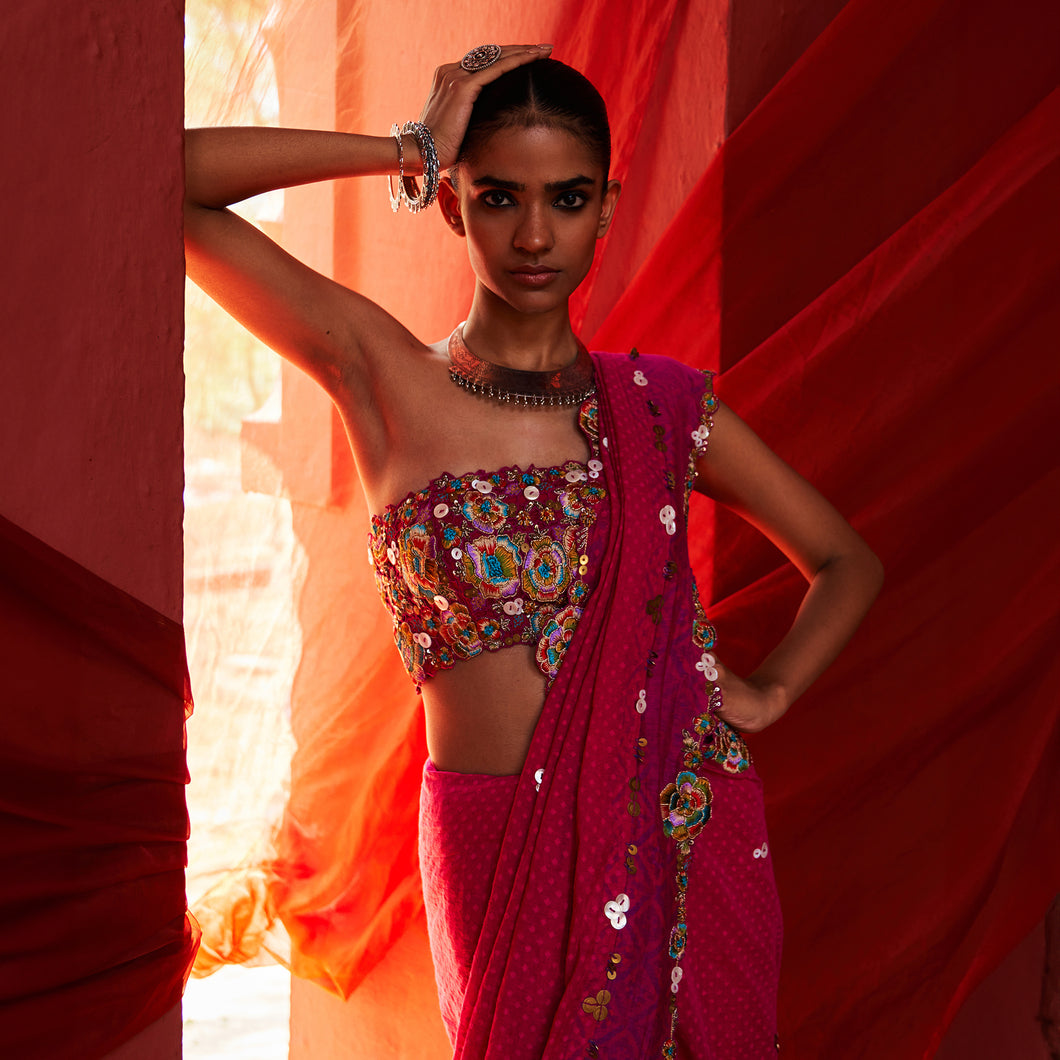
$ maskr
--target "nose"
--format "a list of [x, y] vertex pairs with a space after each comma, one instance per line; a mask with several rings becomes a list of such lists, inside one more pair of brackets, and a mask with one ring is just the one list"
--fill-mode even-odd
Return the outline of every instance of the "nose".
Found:
[[531, 254], [541, 254], [551, 249], [554, 243], [554, 238], [550, 221], [549, 205], [540, 203], [528, 203], [522, 212], [513, 239], [515, 248]]

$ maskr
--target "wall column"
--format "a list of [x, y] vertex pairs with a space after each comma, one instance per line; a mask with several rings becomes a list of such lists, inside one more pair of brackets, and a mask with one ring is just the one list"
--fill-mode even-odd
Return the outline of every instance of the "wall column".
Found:
[[[5, 264], [0, 295], [0, 515], [116, 587], [173, 623], [180, 622], [182, 593], [182, 85], [182, 5], [180, 0], [23, 0], [0, 7], [0, 94], [3, 99], [5, 157], [0, 172], [0, 208]], [[156, 1060], [180, 1056], [179, 973], [163, 988], [154, 982], [181, 954], [153, 958], [143, 953], [139, 985], [110, 967], [82, 969], [63, 949], [104, 931], [145, 938], [161, 916], [178, 936], [183, 913], [179, 837], [183, 789], [179, 779], [165, 790], [172, 828], [166, 850], [169, 908], [144, 911], [126, 906], [127, 921], [101, 926], [96, 915], [107, 900], [102, 892], [85, 895], [81, 930], [75, 922], [77, 901], [63, 901], [60, 934], [35, 938], [40, 951], [20, 953], [5, 980], [5, 998], [29, 992], [5, 1009], [28, 1035], [39, 1025], [39, 1046], [20, 1055], [93, 1057], [136, 1032], [151, 1015], [169, 1011], [114, 1055]], [[120, 674], [111, 711], [83, 718], [78, 705], [106, 698], [106, 688], [49, 701], [40, 686], [61, 684], [63, 668], [76, 673], [76, 655], [96, 652], [96, 642], [76, 628], [73, 655], [26, 658], [6, 635], [0, 655], [11, 695], [0, 750], [20, 762], [22, 775], [10, 788], [23, 816], [16, 818], [6, 797], [4, 822], [37, 864], [34, 800], [39, 788], [41, 822], [58, 787], [88, 785], [88, 775], [121, 772], [116, 755], [165, 756], [170, 774], [179, 776], [182, 752], [180, 698], [157, 685], [139, 698]], [[136, 831], [141, 824], [100, 818], [70, 832], [68, 852], [48, 838], [50, 858], [78, 879], [78, 867], [104, 879], [109, 854], [96, 833], [111, 824], [117, 836]], [[89, 1026], [63, 1025], [96, 975], [114, 976], [114, 997], [93, 1008]], [[69, 1008], [32, 994], [39, 973], [61, 984]], [[53, 899], [41, 893], [32, 910], [0, 910], [15, 926]], [[130, 721], [150, 717], [152, 732], [130, 737]], [[179, 630], [170, 624], [176, 659], [179, 674]], [[27, 629], [8, 608], [13, 630]], [[79, 723], [87, 735], [77, 742], [71, 733]], [[120, 884], [136, 893], [136, 880]]]

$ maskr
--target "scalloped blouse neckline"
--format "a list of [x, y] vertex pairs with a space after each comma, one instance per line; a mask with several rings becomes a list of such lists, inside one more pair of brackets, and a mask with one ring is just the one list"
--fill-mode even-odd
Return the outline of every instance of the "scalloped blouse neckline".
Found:
[[370, 514], [371, 528], [387, 526], [397, 514], [411, 502], [417, 499], [427, 500], [436, 490], [448, 488], [449, 484], [457, 481], [469, 483], [477, 479], [491, 479], [495, 475], [506, 481], [528, 474], [547, 475], [551, 473], [562, 473], [572, 469], [587, 471], [589, 461], [599, 458], [600, 441], [583, 425], [582, 410], [587, 402], [596, 402], [595, 393], [580, 407], [577, 419], [578, 430], [589, 445], [589, 454], [585, 461], [571, 459], [560, 464], [541, 467], [534, 463], [524, 466], [513, 464], [490, 470], [481, 468], [470, 470], [458, 475], [445, 470], [432, 478], [422, 487], [411, 490], [396, 502], [385, 505], [381, 514]]

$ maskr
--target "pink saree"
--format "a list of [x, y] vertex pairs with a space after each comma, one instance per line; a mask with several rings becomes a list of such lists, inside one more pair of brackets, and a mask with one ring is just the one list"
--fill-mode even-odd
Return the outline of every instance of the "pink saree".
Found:
[[593, 528], [588, 555], [600, 575], [546, 699], [524, 769], [519, 777], [478, 777], [425, 770], [421, 806], [421, 868], [442, 1010], [458, 1060], [597, 1057], [624, 1060], [662, 1056], [715, 1060], [775, 1057], [775, 1008], [780, 945], [780, 919], [762, 810], [761, 786], [737, 739], [711, 722], [704, 636], [713, 637], [698, 608], [687, 550], [687, 500], [706, 377], [666, 358], [595, 354], [606, 496]]

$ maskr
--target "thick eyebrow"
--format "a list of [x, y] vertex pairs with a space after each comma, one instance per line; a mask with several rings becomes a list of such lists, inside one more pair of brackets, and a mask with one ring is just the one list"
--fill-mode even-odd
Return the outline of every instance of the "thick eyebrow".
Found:
[[[593, 186], [595, 182], [592, 178], [584, 175], [579, 175], [566, 180], [549, 182], [545, 184], [545, 190], [550, 193], [569, 190], [585, 186]], [[484, 175], [471, 183], [474, 188], [487, 186], [500, 189], [520, 192], [525, 191], [525, 184], [517, 182], [505, 180], [488, 175]]]

